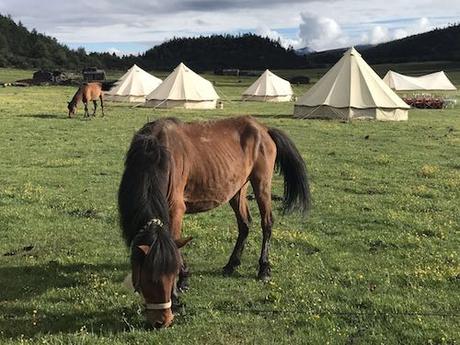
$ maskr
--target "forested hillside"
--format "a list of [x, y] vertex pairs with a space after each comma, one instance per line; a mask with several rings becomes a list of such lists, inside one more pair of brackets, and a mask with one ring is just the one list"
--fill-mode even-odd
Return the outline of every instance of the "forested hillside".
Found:
[[223, 68], [257, 69], [274, 68], [283, 69], [304, 67], [305, 63], [305, 57], [297, 55], [293, 49], [285, 49], [279, 42], [252, 34], [245, 34], [236, 36], [230, 35], [214, 35], [206, 37], [202, 36], [194, 38], [175, 38], [151, 49], [141, 56], [142, 64], [149, 69], [170, 69], [179, 63], [183, 62], [193, 68], [200, 70], [211, 70]]
[[[261, 70], [266, 68], [281, 69], [293, 69], [311, 67], [325, 67], [336, 62], [342, 55], [346, 48], [298, 56], [292, 48], [286, 49], [277, 41], [252, 34], [228, 35], [216, 35], [187, 38], [174, 38], [150, 49], [138, 56], [133, 55], [120, 57], [109, 53], [88, 53], [82, 48], [73, 50], [58, 42], [55, 38], [39, 33], [34, 29], [30, 31], [20, 23], [16, 23], [8, 16], [0, 16], [0, 67], [29, 68], [78, 70], [89, 65], [112, 70], [125, 70], [135, 63], [147, 70], [170, 70], [181, 62], [198, 71], [232, 68]], [[358, 48], [365, 60], [370, 64], [433, 61], [460, 61], [460, 25], [453, 25], [449, 27], [373, 46], [362, 46]]]
[[30, 31], [20, 23], [15, 23], [10, 16], [0, 16], [0, 67], [32, 68], [53, 69], [66, 69], [75, 70], [80, 69], [86, 66], [99, 66], [114, 69], [122, 69], [131, 64], [134, 57], [126, 57], [122, 59], [114, 55], [108, 53], [100, 54], [92, 53], [88, 54], [83, 48], [72, 50], [60, 43], [54, 38], [39, 33], [34, 29]]
[[73, 51], [53, 38], [40, 33], [34, 29], [30, 31], [20, 23], [16, 23], [8, 16], [0, 16], [0, 67], [5, 67], [78, 70], [86, 66], [97, 66], [102, 68], [122, 70], [131, 67], [134, 62], [145, 69], [170, 70], [182, 62], [198, 70], [212, 70], [220, 68], [241, 68], [252, 69], [275, 68], [297, 68], [302, 67], [305, 61], [304, 57], [297, 56], [293, 50], [283, 48], [279, 42], [251, 34], [237, 35], [221, 35], [205, 36], [194, 38], [175, 38], [160, 45], [152, 48], [139, 56], [129, 56], [119, 57], [114, 54], [104, 53], [88, 53], [82, 48]]

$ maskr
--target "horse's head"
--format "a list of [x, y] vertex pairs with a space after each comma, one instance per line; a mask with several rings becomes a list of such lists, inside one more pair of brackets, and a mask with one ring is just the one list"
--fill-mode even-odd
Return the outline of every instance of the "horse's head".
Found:
[[151, 231], [148, 231], [148, 242], [143, 234], [133, 241], [131, 256], [132, 276], [133, 285], [136, 291], [140, 293], [144, 300], [145, 306], [145, 314], [148, 321], [153, 327], [157, 328], [168, 327], [172, 322], [174, 317], [171, 308], [172, 303], [171, 299], [175, 285], [177, 275], [181, 265], [181, 257], [178, 250], [192, 239], [190, 238], [183, 240], [172, 240], [169, 231], [164, 229], [160, 226], [155, 226], [149, 225], [148, 228], [155, 228]]
[[69, 110], [68, 116], [70, 117], [76, 113], [76, 109], [77, 109], [76, 103], [71, 101], [72, 102], [68, 102], [68, 112]]

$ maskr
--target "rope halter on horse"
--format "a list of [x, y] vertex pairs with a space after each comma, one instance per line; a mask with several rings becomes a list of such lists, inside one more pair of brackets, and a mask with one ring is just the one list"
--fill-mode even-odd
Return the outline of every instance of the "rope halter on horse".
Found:
[[157, 218], [151, 218], [140, 230], [141, 232], [144, 231], [148, 230], [151, 225], [153, 224], [159, 226], [161, 228], [165, 227], [163, 221]]

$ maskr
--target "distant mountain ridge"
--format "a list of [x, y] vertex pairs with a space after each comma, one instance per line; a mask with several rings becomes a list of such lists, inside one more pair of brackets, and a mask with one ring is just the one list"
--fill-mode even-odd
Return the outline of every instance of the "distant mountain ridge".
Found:
[[[460, 23], [446, 28], [438, 29], [392, 41], [375, 45], [363, 45], [355, 47], [361, 54], [366, 61], [371, 64], [434, 61], [460, 61]], [[313, 53], [307, 56], [307, 65], [310, 67], [321, 67], [335, 63], [340, 59], [343, 53], [347, 48], [331, 50]]]
[[316, 52], [316, 51], [309, 47], [302, 47], [304, 48], [299, 48], [295, 50], [295, 53], [298, 55], [308, 55], [312, 53]]

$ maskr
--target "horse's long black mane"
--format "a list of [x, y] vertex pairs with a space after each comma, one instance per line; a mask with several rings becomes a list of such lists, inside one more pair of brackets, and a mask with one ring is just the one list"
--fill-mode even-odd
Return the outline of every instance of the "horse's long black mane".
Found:
[[130, 246], [137, 233], [146, 225], [148, 221], [154, 218], [160, 219], [163, 223], [166, 229], [168, 229], [169, 209], [166, 197], [168, 185], [170, 160], [169, 153], [165, 146], [161, 143], [158, 137], [161, 129], [162, 120], [146, 124], [138, 133], [134, 136], [127, 154], [125, 162], [125, 169], [120, 184], [118, 196], [118, 202], [122, 232], [127, 245]]
[[[122, 233], [127, 245], [132, 247], [131, 260], [137, 261], [144, 260], [146, 265], [150, 265], [155, 279], [160, 275], [176, 272], [180, 263], [177, 247], [171, 237], [169, 230], [169, 208], [166, 195], [168, 190], [170, 163], [170, 155], [163, 142], [164, 137], [163, 128], [169, 122], [177, 123], [176, 119], [162, 119], [147, 124], [135, 134], [125, 159], [125, 168], [119, 188], [118, 201]], [[137, 249], [138, 245], [150, 245], [151, 249], [146, 257]], [[163, 226], [154, 223], [146, 227], [148, 222], [153, 219], [157, 219], [162, 222]]]
[[[181, 260], [178, 249], [169, 232], [163, 228], [153, 224], [141, 232], [138, 233], [133, 240], [131, 252], [131, 263], [145, 263], [147, 271], [151, 272], [153, 281], [157, 281], [163, 274], [176, 274], [180, 267]], [[151, 248], [147, 255], [147, 256], [137, 248], [140, 245], [149, 245]]]

